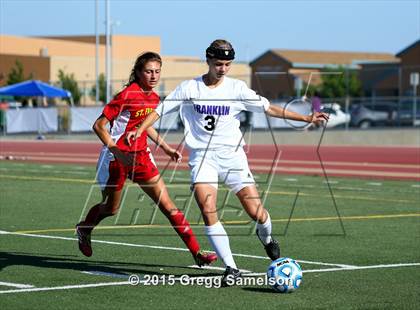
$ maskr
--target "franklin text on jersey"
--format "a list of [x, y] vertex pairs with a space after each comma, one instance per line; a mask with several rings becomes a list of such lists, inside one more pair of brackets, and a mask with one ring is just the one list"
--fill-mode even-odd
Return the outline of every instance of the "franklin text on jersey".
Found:
[[194, 103], [193, 105], [194, 109], [197, 113], [209, 115], [229, 115], [230, 109], [230, 107], [229, 106], [219, 105], [204, 105], [196, 104]]

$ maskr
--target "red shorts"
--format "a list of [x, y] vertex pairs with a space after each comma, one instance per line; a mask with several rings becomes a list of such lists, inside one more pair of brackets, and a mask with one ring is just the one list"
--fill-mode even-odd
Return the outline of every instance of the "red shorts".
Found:
[[[104, 185], [117, 191], [122, 189], [127, 178], [128, 178], [137, 183], [143, 183], [160, 174], [153, 160], [153, 158], [149, 151], [138, 151], [140, 152], [130, 153], [134, 155], [134, 166], [125, 166], [117, 160], [108, 155], [108, 158], [112, 158], [108, 163], [106, 159], [97, 164], [103, 167], [98, 170], [98, 181], [104, 190]], [[105, 178], [100, 179], [101, 170], [108, 170], [103, 174]], [[128, 152], [124, 152], [125, 154], [129, 154]]]

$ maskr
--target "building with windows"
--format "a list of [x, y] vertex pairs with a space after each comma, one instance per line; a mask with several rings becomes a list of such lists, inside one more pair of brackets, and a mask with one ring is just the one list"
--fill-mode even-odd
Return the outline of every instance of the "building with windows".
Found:
[[[0, 35], [0, 86], [6, 85], [10, 71], [16, 66], [16, 60], [22, 64], [25, 78], [31, 75], [33, 79], [54, 83], [58, 83], [58, 73], [60, 69], [69, 74], [73, 74], [83, 95], [80, 104], [91, 104], [95, 102], [90, 93], [92, 88], [95, 84], [95, 36], [65, 36], [43, 37], [22, 37], [6, 35]], [[147, 51], [161, 52], [161, 41], [159, 36], [139, 36], [113, 35], [111, 49], [112, 64], [111, 68], [112, 92], [116, 94], [127, 81], [135, 60], [140, 53]], [[163, 67], [159, 89], [163, 96], [174, 89], [177, 84], [186, 79], [193, 78], [206, 71], [207, 67], [204, 57], [204, 46], [202, 58], [198, 57], [163, 55]], [[250, 84], [250, 68], [248, 64], [235, 62], [231, 71], [231, 75], [241, 79]], [[101, 35], [99, 39], [99, 72], [105, 74], [105, 36]]]
[[321, 84], [321, 73], [324, 68], [341, 68], [351, 70], [360, 70], [363, 63], [370, 62], [375, 62], [398, 64], [400, 59], [389, 53], [342, 52], [334, 51], [287, 50], [277, 49], [270, 49], [250, 63], [252, 74], [252, 87], [260, 92], [264, 96], [270, 99], [277, 99], [294, 95], [297, 89], [302, 89], [306, 84], [317, 85]]

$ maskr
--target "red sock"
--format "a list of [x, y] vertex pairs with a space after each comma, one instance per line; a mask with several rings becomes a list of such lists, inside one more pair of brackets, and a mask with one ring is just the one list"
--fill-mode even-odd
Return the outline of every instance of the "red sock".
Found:
[[191, 228], [189, 223], [180, 210], [175, 214], [169, 216], [169, 219], [173, 227], [186, 245], [190, 251], [194, 256], [200, 251], [200, 246]]

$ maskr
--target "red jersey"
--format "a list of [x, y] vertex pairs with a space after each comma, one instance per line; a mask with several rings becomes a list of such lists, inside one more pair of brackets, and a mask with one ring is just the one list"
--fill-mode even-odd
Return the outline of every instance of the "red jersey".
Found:
[[137, 83], [133, 83], [124, 89], [110, 102], [104, 107], [103, 114], [111, 123], [110, 133], [112, 138], [116, 143], [119, 149], [123, 151], [139, 151], [147, 149], [147, 132], [143, 132], [141, 136], [133, 143], [131, 147], [126, 143], [125, 139], [128, 132], [134, 130], [144, 121], [145, 117], [155, 109], [159, 103], [160, 99], [159, 95], [153, 91], [148, 92], [144, 92]]

